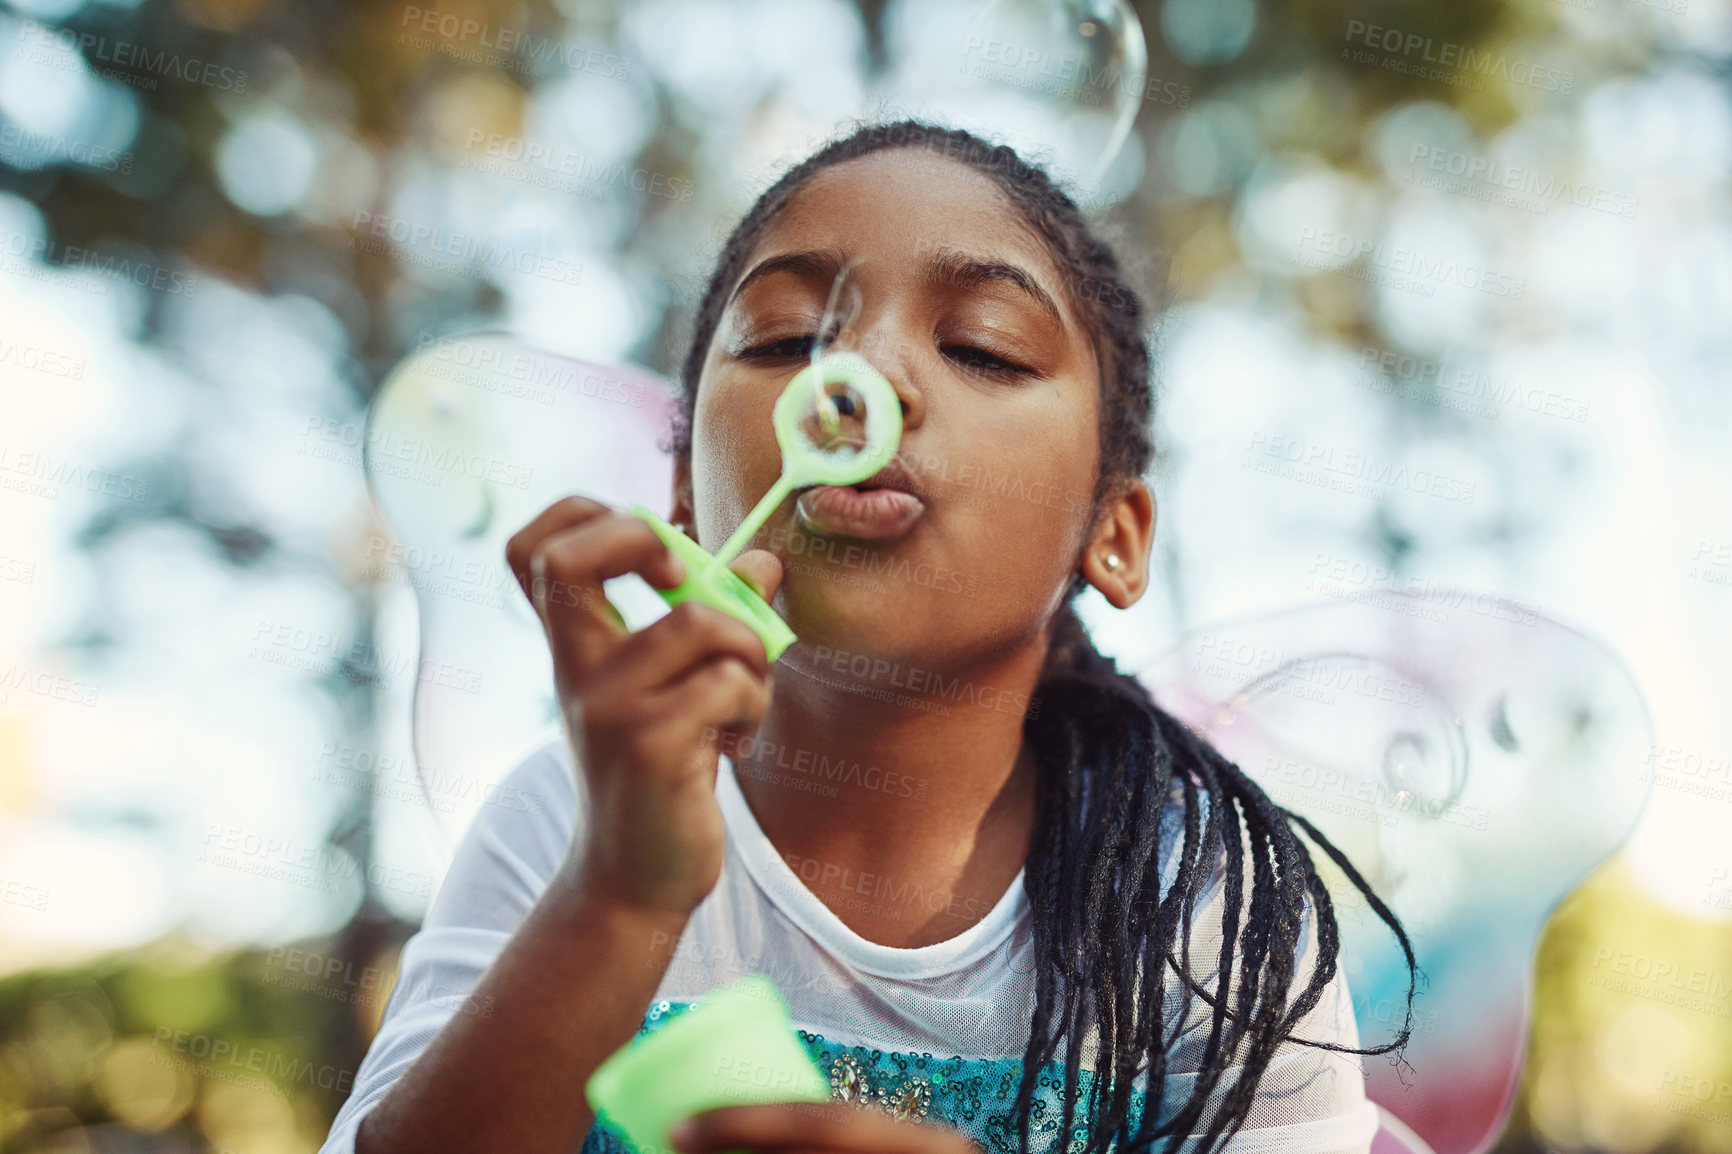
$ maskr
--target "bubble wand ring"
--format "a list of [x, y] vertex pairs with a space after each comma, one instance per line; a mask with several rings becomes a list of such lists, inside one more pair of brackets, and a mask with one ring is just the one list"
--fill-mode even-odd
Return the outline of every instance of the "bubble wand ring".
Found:
[[[693, 599], [741, 619], [759, 634], [773, 663], [796, 637], [792, 630], [747, 583], [727, 567], [780, 504], [798, 488], [814, 484], [844, 486], [863, 482], [889, 464], [896, 454], [902, 431], [901, 403], [891, 384], [860, 355], [846, 351], [824, 355], [792, 378], [777, 401], [772, 419], [783, 460], [781, 476], [714, 556], [645, 506], [633, 505], [629, 511], [647, 522], [686, 567], [687, 579], [673, 589], [656, 591], [671, 606]], [[858, 419], [864, 409], [862, 444], [851, 444], [845, 419]], [[812, 416], [824, 443], [815, 443], [804, 424]], [[846, 391], [830, 392], [831, 386], [840, 386]]]

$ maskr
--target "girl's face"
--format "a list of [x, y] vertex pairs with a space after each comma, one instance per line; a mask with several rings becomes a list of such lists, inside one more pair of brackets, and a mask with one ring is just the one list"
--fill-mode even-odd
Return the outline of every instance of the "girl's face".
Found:
[[779, 477], [782, 463], [770, 413], [790, 378], [809, 362], [809, 350], [838, 272], [851, 261], [860, 308], [849, 336], [835, 347], [859, 350], [886, 377], [902, 399], [904, 426], [897, 462], [917, 500], [889, 497], [897, 515], [866, 530], [842, 514], [813, 514], [811, 502], [784, 501], [752, 543], [779, 556], [785, 572], [775, 605], [800, 638], [786, 660], [830, 667], [841, 654], [882, 658], [932, 670], [1003, 655], [1034, 640], [1057, 607], [1087, 538], [1099, 457], [1100, 384], [1094, 350], [1046, 246], [990, 180], [961, 164], [914, 150], [887, 150], [833, 166], [817, 174], [774, 219], [747, 260], [709, 348], [697, 391], [691, 463], [678, 466], [675, 517], [695, 525], [699, 541], [713, 552]]

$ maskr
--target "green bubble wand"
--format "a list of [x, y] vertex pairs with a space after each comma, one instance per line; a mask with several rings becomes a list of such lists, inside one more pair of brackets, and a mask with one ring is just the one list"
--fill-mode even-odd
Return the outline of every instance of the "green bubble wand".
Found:
[[[902, 430], [901, 404], [892, 386], [865, 358], [851, 351], [827, 352], [816, 342], [810, 364], [790, 380], [774, 407], [772, 421], [784, 464], [780, 477], [713, 557], [696, 542], [643, 505], [633, 505], [629, 511], [646, 521], [686, 568], [687, 578], [673, 589], [656, 591], [671, 606], [694, 599], [746, 622], [764, 642], [768, 659], [773, 663], [796, 637], [792, 630], [747, 583], [727, 567], [782, 502], [798, 488], [814, 484], [846, 486], [863, 482], [891, 462], [898, 448]], [[842, 270], [833, 289], [819, 335], [827, 332], [847, 270]]]

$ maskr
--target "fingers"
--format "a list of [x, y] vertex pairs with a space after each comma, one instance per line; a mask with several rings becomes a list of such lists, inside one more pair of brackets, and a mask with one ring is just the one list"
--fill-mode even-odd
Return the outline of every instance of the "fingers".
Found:
[[[642, 529], [657, 545], [662, 544], [647, 524], [638, 518], [618, 512], [599, 502], [573, 494], [555, 502], [509, 539], [506, 549], [507, 562], [525, 595], [534, 603], [535, 599], [530, 583], [533, 577], [532, 560], [536, 547], [552, 534], [609, 517]], [[665, 546], [644, 569], [623, 569], [603, 574], [604, 580], [634, 570], [658, 588], [671, 588], [684, 580], [683, 564]]]
[[628, 572], [637, 572], [653, 585], [670, 588], [684, 579], [683, 567], [644, 521], [575, 495], [554, 504], [508, 541], [507, 563], [547, 630], [555, 658], [576, 665], [580, 681], [626, 630], [606, 599], [601, 582]]
[[762, 549], [751, 549], [741, 553], [729, 566], [734, 572], [752, 586], [767, 604], [773, 600], [782, 580], [784, 571], [780, 559], [772, 552]]
[[652, 703], [666, 710], [671, 724], [700, 739], [708, 765], [714, 766], [708, 755], [717, 751], [724, 735], [744, 736], [756, 730], [768, 709], [771, 690], [766, 679], [747, 670], [737, 660], [724, 659], [708, 662], [693, 672], [670, 692], [658, 696]]
[[756, 730], [768, 710], [772, 690], [762, 640], [744, 624], [707, 606], [687, 601], [641, 632], [628, 636], [595, 670], [584, 704], [584, 727], [598, 748], [615, 748], [628, 753], [634, 764], [663, 766], [679, 776], [695, 770], [691, 758], [673, 755], [673, 750], [697, 751], [699, 764], [714, 772], [715, 756], [725, 736], [745, 736]]
[[768, 683], [731, 658], [705, 662], [663, 692], [651, 695], [604, 693], [586, 703], [585, 730], [599, 751], [616, 750], [634, 764], [645, 768], [636, 776], [639, 781], [653, 777], [668, 783], [702, 784], [705, 792], [713, 792], [717, 758], [723, 742], [755, 731], [769, 708], [770, 690]]
[[784, 1103], [725, 1107], [696, 1114], [675, 1127], [669, 1138], [676, 1149], [693, 1154], [711, 1154], [734, 1149], [775, 1150], [779, 1154], [815, 1150], [869, 1154], [979, 1154], [975, 1146], [950, 1127], [896, 1120], [886, 1113], [846, 1104], [832, 1103]]
[[687, 601], [620, 644], [599, 676], [609, 684], [632, 690], [668, 689], [671, 682], [700, 660], [707, 658], [734, 658], [743, 664], [745, 670], [761, 682], [770, 675], [763, 640], [745, 622], [700, 603]]

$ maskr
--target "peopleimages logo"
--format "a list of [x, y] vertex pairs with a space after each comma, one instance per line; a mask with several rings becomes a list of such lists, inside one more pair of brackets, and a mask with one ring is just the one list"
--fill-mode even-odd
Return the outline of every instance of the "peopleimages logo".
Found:
[[1294, 241], [1302, 263], [1309, 267], [1322, 269], [1342, 267], [1331, 261], [1350, 263], [1366, 257], [1372, 269], [1382, 273], [1415, 278], [1419, 281], [1443, 283], [1519, 301], [1525, 296], [1525, 278], [1498, 272], [1488, 267], [1437, 256], [1405, 246], [1390, 247], [1368, 238], [1305, 226]]
[[495, 26], [468, 17], [415, 6], [405, 6], [400, 22], [399, 43], [469, 61], [500, 67], [531, 76], [544, 66], [557, 63], [573, 71], [585, 72], [605, 78], [623, 80], [629, 77], [632, 67], [630, 60], [506, 26]]
[[[678, 202], [690, 202], [696, 193], [694, 182], [640, 167], [630, 167], [623, 162], [613, 162], [535, 141], [472, 128], [466, 146], [472, 152], [479, 148], [487, 159], [470, 156], [464, 158], [461, 166], [527, 183], [540, 184], [560, 190], [598, 196], [609, 185]], [[558, 177], [571, 177], [572, 181], [559, 181]]]
[[259, 1072], [269, 1080], [253, 1080], [255, 1084], [282, 1093], [281, 1084], [301, 1085], [345, 1093], [349, 1092], [355, 1072], [328, 1065], [316, 1066], [309, 1060], [301, 1060], [269, 1048], [162, 1026], [155, 1030], [152, 1046], [194, 1059], [204, 1064], [204, 1073], [212, 1073], [211, 1067]]
[[[405, 467], [411, 479], [434, 484], [441, 483], [444, 475], [463, 476], [520, 489], [528, 488], [535, 469], [422, 438], [407, 438], [356, 422], [313, 416], [306, 418], [302, 450], [305, 455], [331, 455], [348, 464], [359, 465], [362, 444], [379, 469], [388, 471], [393, 464]], [[317, 453], [320, 442], [334, 451], [328, 454]]]
[[52, 893], [47, 888], [19, 882], [15, 879], [0, 880], [0, 903], [16, 906], [37, 911], [45, 910]]
[[0, 672], [0, 704], [7, 704], [14, 692], [25, 692], [77, 705], [95, 706], [98, 702], [101, 687], [72, 677], [35, 669], [27, 665], [15, 663]]
[[[732, 733], [724, 734], [712, 727], [705, 727], [704, 734], [706, 741], [715, 741], [720, 752], [728, 756], [739, 771], [778, 769], [793, 774], [807, 775], [835, 784], [852, 784], [867, 790], [924, 801], [929, 782], [852, 759], [839, 752], [835, 754], [804, 749], [755, 737], [740, 737]], [[826, 796], [836, 796], [833, 791]]]
[[1699, 1075], [1668, 1069], [1661, 1076], [1656, 1103], [1670, 1113], [1682, 1114], [1725, 1125], [1732, 1122], [1732, 1082], [1709, 1075]]
[[[1582, 208], [1628, 218], [1635, 218], [1641, 199], [1581, 182], [1571, 182], [1526, 166], [1509, 165], [1485, 156], [1417, 143], [1411, 146], [1408, 159], [1409, 182], [1413, 184], [1412, 171], [1421, 165], [1434, 172], [1460, 178], [1469, 184], [1478, 183], [1497, 190], [1505, 190], [1535, 199], [1543, 208], [1546, 203], [1561, 201]], [[1459, 185], [1437, 183], [1446, 191], [1460, 191]]]
[[[1017, 43], [970, 34], [964, 44], [962, 71], [968, 75], [1026, 89], [1071, 95], [1083, 103], [1101, 103], [1101, 93], [1119, 91], [1141, 100], [1185, 107], [1191, 95], [1191, 86], [1150, 76], [1139, 78], [1114, 63], [1104, 63], [1099, 67], [1081, 56], [1056, 55], [1044, 46]], [[1012, 75], [987, 69], [982, 64], [1013, 71]], [[1014, 71], [1028, 74], [1020, 79], [1014, 76]]]
[[1414, 468], [1392, 459], [1381, 459], [1365, 452], [1338, 452], [1335, 446], [1256, 430], [1250, 439], [1243, 467], [1287, 480], [1293, 480], [1356, 496], [1378, 498], [1395, 489], [1465, 504], [1473, 503], [1477, 490], [1477, 482], [1422, 467]]
[[87, 365], [84, 358], [38, 345], [21, 343], [15, 340], [0, 337], [0, 365], [11, 363], [25, 369], [48, 375], [75, 380], [83, 379]]
[[[1501, 52], [1480, 51], [1470, 46], [1356, 20], [1348, 20], [1344, 40], [1373, 51], [1359, 52], [1344, 47], [1342, 55], [1359, 63], [1377, 62], [1376, 53], [1383, 53], [1382, 66], [1391, 70], [1423, 75], [1440, 80], [1501, 78], [1511, 83], [1564, 94], [1574, 91], [1574, 74], [1541, 66], [1519, 59], [1512, 60]], [[1429, 69], [1422, 66], [1431, 63], [1442, 67]]]
[[1590, 408], [1590, 401], [1549, 390], [1522, 386], [1464, 366], [1445, 367], [1442, 363], [1368, 345], [1361, 349], [1358, 368], [1369, 377], [1388, 386], [1378, 391], [1399, 393], [1412, 399], [1424, 399], [1425, 394], [1397, 387], [1404, 384], [1432, 391], [1451, 408], [1494, 417], [1498, 411], [1494, 406], [1577, 422], [1586, 422]]
[[[238, 94], [247, 92], [248, 73], [243, 70], [123, 40], [112, 40], [99, 34], [52, 27], [27, 19], [22, 22], [20, 38], [25, 46], [50, 47], [56, 45], [82, 55], [88, 63], [109, 64], [157, 77], [167, 77]], [[116, 76], [124, 82], [132, 78]]]
[[541, 251], [539, 243], [533, 248], [517, 247], [498, 237], [479, 237], [386, 214], [357, 210], [353, 216], [351, 243], [357, 250], [378, 255], [391, 255], [393, 250], [383, 242], [388, 240], [396, 244], [395, 255], [408, 262], [448, 272], [463, 273], [479, 267], [497, 271], [507, 270], [573, 286], [581, 282], [583, 263], [563, 259], [555, 253]]
[[63, 490], [78, 489], [136, 503], [142, 503], [150, 497], [149, 480], [92, 466], [37, 451], [21, 449], [0, 442], [0, 488], [56, 500]]
[[[33, 266], [22, 262], [38, 262], [49, 267], [41, 271], [63, 276], [74, 271], [95, 272], [107, 278], [129, 282], [137, 286], [177, 295], [192, 296], [199, 286], [199, 277], [141, 260], [99, 253], [88, 247], [69, 244], [20, 232], [0, 229], [0, 264], [24, 275], [33, 275]], [[108, 287], [100, 282], [90, 288], [97, 292], [106, 292]]]
[[844, 866], [786, 851], [782, 856], [791, 871], [803, 881], [841, 889], [848, 895], [860, 895], [870, 901], [854, 901], [845, 896], [842, 901], [855, 912], [866, 912], [898, 920], [911, 910], [977, 921], [990, 912], [991, 904], [941, 888], [928, 889], [918, 884]]
[[1701, 995], [1718, 1004], [1716, 1011], [1725, 1016], [1724, 1000], [1732, 993], [1732, 985], [1726, 974], [1685, 965], [1680, 959], [1653, 956], [1601, 946], [1596, 949], [1591, 965], [1597, 970], [1606, 963], [1611, 976], [1592, 975], [1588, 984], [1651, 996], [1631, 988], [1632, 983], [1616, 983], [1613, 976], [1626, 976], [1677, 993]]
[[[503, 392], [551, 404], [558, 393], [641, 408], [647, 391], [642, 383], [607, 375], [587, 365], [516, 349], [471, 342], [461, 337], [439, 338], [423, 334], [416, 347], [418, 353], [430, 352], [442, 365], [431, 372], [488, 391]], [[503, 384], [501, 378], [513, 383]]]
[[0, 125], [0, 156], [12, 161], [23, 158], [70, 162], [106, 171], [131, 174], [133, 166], [133, 155], [111, 147], [49, 133], [34, 133], [11, 124]]

